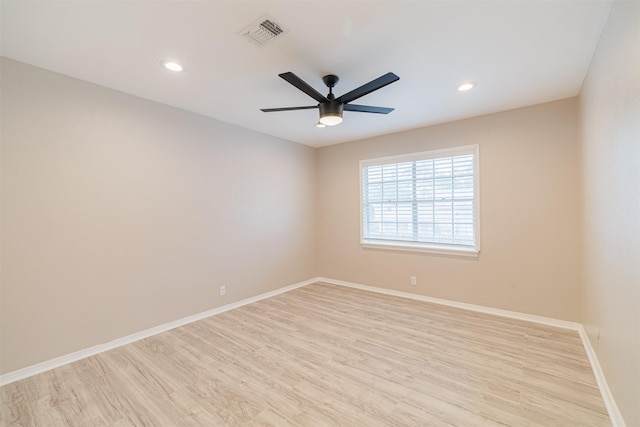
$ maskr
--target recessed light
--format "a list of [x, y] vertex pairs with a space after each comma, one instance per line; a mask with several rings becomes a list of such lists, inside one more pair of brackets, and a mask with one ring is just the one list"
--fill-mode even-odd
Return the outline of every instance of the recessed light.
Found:
[[172, 61], [163, 61], [162, 63], [165, 68], [172, 71], [178, 72], [183, 70], [183, 68], [179, 63]]
[[475, 82], [467, 82], [462, 84], [461, 84], [457, 87], [458, 91], [464, 92], [462, 91], [467, 91], [475, 87], [477, 83]]

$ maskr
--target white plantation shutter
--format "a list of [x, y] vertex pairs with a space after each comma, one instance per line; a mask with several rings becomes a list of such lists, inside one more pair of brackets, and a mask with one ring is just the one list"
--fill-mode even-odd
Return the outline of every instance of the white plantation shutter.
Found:
[[404, 246], [411, 248], [443, 249], [448, 252], [455, 251], [478, 252], [477, 226], [477, 194], [477, 145], [451, 149], [361, 161], [362, 220], [362, 244]]

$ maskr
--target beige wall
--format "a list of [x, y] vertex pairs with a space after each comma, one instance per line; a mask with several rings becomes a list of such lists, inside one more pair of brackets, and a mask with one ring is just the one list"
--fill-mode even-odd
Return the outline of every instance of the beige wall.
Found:
[[[640, 1], [618, 2], [613, 5], [607, 25], [604, 29], [580, 97], [582, 142], [582, 172], [584, 223], [583, 278], [581, 312], [582, 319], [616, 401], [628, 426], [640, 426], [640, 91]], [[596, 338], [599, 327], [600, 339]]]
[[[2, 144], [1, 353], [2, 374], [238, 300], [316, 276], [314, 150], [306, 147], [5, 59], [1, 69]], [[218, 296], [219, 285], [226, 285], [227, 297]]]
[[[576, 98], [362, 141], [324, 147], [317, 152], [318, 215], [318, 268], [321, 276], [469, 303], [574, 321], [579, 317], [579, 187], [577, 112]], [[481, 253], [477, 259], [414, 253], [361, 249], [359, 242], [359, 160], [471, 144], [480, 144], [480, 177]], [[410, 286], [411, 275], [417, 276], [417, 286]]]

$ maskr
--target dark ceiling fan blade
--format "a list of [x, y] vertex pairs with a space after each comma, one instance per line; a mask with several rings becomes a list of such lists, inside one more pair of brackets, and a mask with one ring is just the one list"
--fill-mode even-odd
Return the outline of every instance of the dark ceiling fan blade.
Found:
[[364, 112], [369, 113], [385, 114], [389, 114], [390, 112], [394, 111], [394, 108], [381, 107], [350, 104], [343, 104], [343, 110], [346, 111]]
[[307, 106], [295, 107], [291, 107], [273, 108], [261, 109], [261, 111], [266, 112], [290, 111], [295, 110], [316, 109], [318, 108], [317, 104], [316, 106]]
[[365, 95], [381, 88], [398, 80], [399, 80], [399, 77], [393, 73], [390, 72], [361, 86], [335, 99], [337, 101], [345, 104], [355, 100]]
[[313, 98], [319, 102], [325, 102], [329, 100], [326, 97], [320, 93], [293, 73], [291, 72], [287, 72], [285, 73], [279, 74], [279, 76], [297, 88]]

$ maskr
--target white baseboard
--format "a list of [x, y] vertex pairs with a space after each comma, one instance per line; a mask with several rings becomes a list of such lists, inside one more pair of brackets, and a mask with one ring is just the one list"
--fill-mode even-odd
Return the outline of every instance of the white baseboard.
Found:
[[610, 417], [612, 425], [612, 427], [625, 427], [625, 423], [606, 381], [606, 379], [600, 365], [596, 354], [593, 348], [583, 325], [580, 325], [578, 330], [591, 365], [596, 381], [601, 392], [602, 397]]
[[608, 386], [595, 352], [582, 325], [579, 323], [482, 306], [431, 297], [345, 281], [322, 277], [316, 277], [268, 292], [174, 321], [111, 341], [11, 372], [0, 376], [0, 386], [8, 384], [115, 348], [215, 315], [296, 289], [317, 282], [321, 282], [389, 295], [433, 303], [478, 312], [532, 322], [577, 331], [582, 341], [612, 423], [612, 427], [625, 427], [624, 421]]
[[320, 277], [316, 281], [370, 291], [388, 295], [401, 297], [453, 307], [482, 313], [489, 314], [537, 323], [567, 329], [578, 330], [580, 326], [579, 323], [512, 311], [465, 303], [449, 300], [436, 298], [405, 292], [382, 288], [339, 280]]
[[265, 293], [235, 302], [200, 313], [170, 322], [123, 337], [85, 349], [65, 355], [43, 362], [7, 373], [0, 376], [0, 387], [4, 385], [69, 364], [88, 357], [126, 345], [145, 338], [200, 320], [212, 316], [249, 304], [274, 296], [317, 282], [317, 279], [311, 279], [287, 286]]
[[595, 352], [590, 342], [582, 324], [578, 323], [540, 316], [493, 308], [437, 298], [356, 283], [322, 277], [317, 277], [316, 281], [395, 296], [433, 303], [478, 312], [532, 322], [577, 331], [581, 339], [590, 363], [613, 427], [625, 427], [625, 423], [609, 388]]

